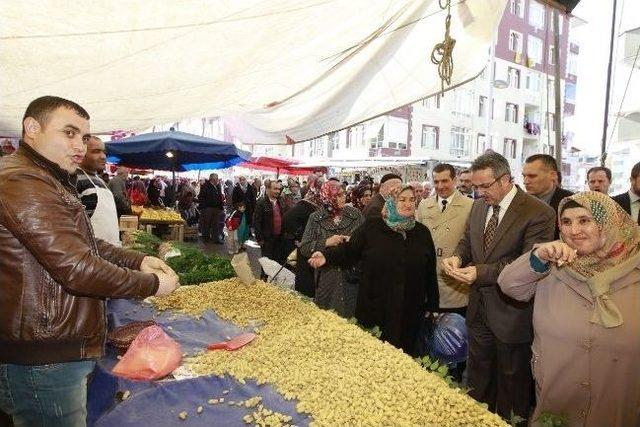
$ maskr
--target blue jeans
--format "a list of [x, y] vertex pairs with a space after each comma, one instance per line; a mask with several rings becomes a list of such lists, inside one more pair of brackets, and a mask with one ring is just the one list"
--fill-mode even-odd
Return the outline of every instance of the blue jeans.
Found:
[[0, 364], [0, 409], [11, 416], [15, 427], [82, 427], [86, 426], [87, 375], [94, 369], [95, 361], [79, 361], [45, 365], [26, 365]]

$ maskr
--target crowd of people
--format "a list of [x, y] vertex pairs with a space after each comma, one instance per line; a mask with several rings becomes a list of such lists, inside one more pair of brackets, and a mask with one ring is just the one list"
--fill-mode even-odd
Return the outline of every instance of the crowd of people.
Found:
[[181, 179], [176, 187], [165, 178], [139, 179], [122, 167], [110, 181], [100, 175], [105, 166], [104, 143], [90, 134], [88, 113], [81, 106], [62, 98], [44, 97], [31, 102], [24, 115], [22, 140], [16, 153], [0, 161], [0, 409], [20, 425], [41, 425], [42, 419], [56, 419], [63, 425], [82, 425], [86, 416], [86, 380], [96, 358], [103, 356], [105, 298], [140, 298], [171, 293], [177, 286], [177, 276], [163, 261], [119, 248], [116, 217], [131, 210], [131, 203], [177, 207], [188, 224], [198, 227], [203, 241], [228, 244], [229, 251], [235, 254], [249, 237], [257, 240], [263, 255], [283, 264], [295, 264], [295, 289], [345, 318], [354, 317], [365, 327], [379, 326], [383, 339], [411, 355], [420, 355], [418, 343], [424, 322], [448, 312], [466, 317], [469, 357], [458, 373], [470, 395], [507, 419], [518, 414], [522, 426], [546, 412], [568, 418], [569, 425], [626, 427], [640, 425], [640, 386], [638, 382], [640, 333], [640, 161], [629, 171], [630, 190], [610, 198], [611, 171], [600, 166], [587, 172], [589, 190], [574, 194], [562, 188], [562, 178], [554, 158], [543, 153], [528, 157], [523, 165], [523, 189], [515, 184], [508, 160], [493, 151], [477, 157], [468, 169], [460, 171], [445, 162], [434, 166], [429, 183], [406, 182], [401, 175], [389, 172], [376, 181], [369, 177], [351, 184], [317, 172], [303, 179], [248, 179], [244, 176], [222, 182], [216, 173], [196, 183]]

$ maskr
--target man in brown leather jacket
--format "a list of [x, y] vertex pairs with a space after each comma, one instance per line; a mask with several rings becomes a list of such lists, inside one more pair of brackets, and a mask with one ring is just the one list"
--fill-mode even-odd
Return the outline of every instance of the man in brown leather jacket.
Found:
[[93, 360], [102, 356], [106, 330], [105, 298], [143, 298], [153, 295], [166, 295], [177, 287], [177, 275], [159, 259], [118, 248], [95, 238], [89, 220], [75, 190], [74, 174], [84, 157], [90, 133], [89, 116], [82, 107], [65, 99], [48, 96], [34, 100], [28, 107], [23, 120], [23, 139], [17, 152], [0, 160], [0, 409], [12, 416], [16, 425], [39, 426], [43, 425], [82, 426], [86, 424], [86, 377], [93, 369]]

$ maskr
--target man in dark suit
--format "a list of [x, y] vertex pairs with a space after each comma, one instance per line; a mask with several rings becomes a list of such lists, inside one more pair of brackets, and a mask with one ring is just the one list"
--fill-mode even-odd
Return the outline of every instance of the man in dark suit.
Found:
[[394, 189], [399, 188], [402, 184], [402, 179], [399, 175], [392, 173], [384, 175], [381, 179], [379, 192], [373, 196], [363, 211], [364, 218], [370, 218], [381, 217], [382, 209], [385, 203], [385, 199]]
[[640, 225], [640, 161], [633, 166], [631, 171], [630, 182], [630, 187], [629, 191], [615, 196], [613, 198], [626, 212], [630, 214], [633, 219]]
[[[564, 198], [572, 195], [573, 193], [560, 187], [562, 180], [561, 175], [557, 167], [557, 162], [553, 156], [546, 154], [535, 154], [526, 158], [522, 173], [524, 185], [528, 194], [531, 194], [553, 208], [557, 217], [557, 212], [560, 201]], [[557, 239], [559, 235], [558, 227], [556, 225], [555, 238]]]
[[460, 281], [471, 285], [466, 322], [469, 336], [468, 377], [469, 394], [476, 399], [489, 405], [489, 409], [508, 419], [513, 413], [526, 419], [529, 413], [533, 380], [530, 368], [532, 335], [532, 302], [518, 302], [502, 294], [496, 282], [502, 268], [530, 249], [534, 244], [553, 240], [555, 225], [555, 215], [553, 209], [534, 197], [527, 194], [513, 184], [508, 160], [496, 153], [488, 153], [477, 158], [471, 166], [473, 186], [479, 198], [474, 202], [464, 234], [452, 256], [443, 260], [443, 266], [445, 273]]

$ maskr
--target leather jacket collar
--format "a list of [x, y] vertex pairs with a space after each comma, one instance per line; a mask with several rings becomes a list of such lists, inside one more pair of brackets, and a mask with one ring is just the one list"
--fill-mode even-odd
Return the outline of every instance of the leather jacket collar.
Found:
[[42, 156], [29, 145], [22, 140], [19, 140], [19, 147], [17, 153], [23, 155], [33, 161], [37, 165], [49, 172], [66, 187], [75, 190], [76, 188], [76, 173], [72, 174], [61, 168], [55, 163]]

